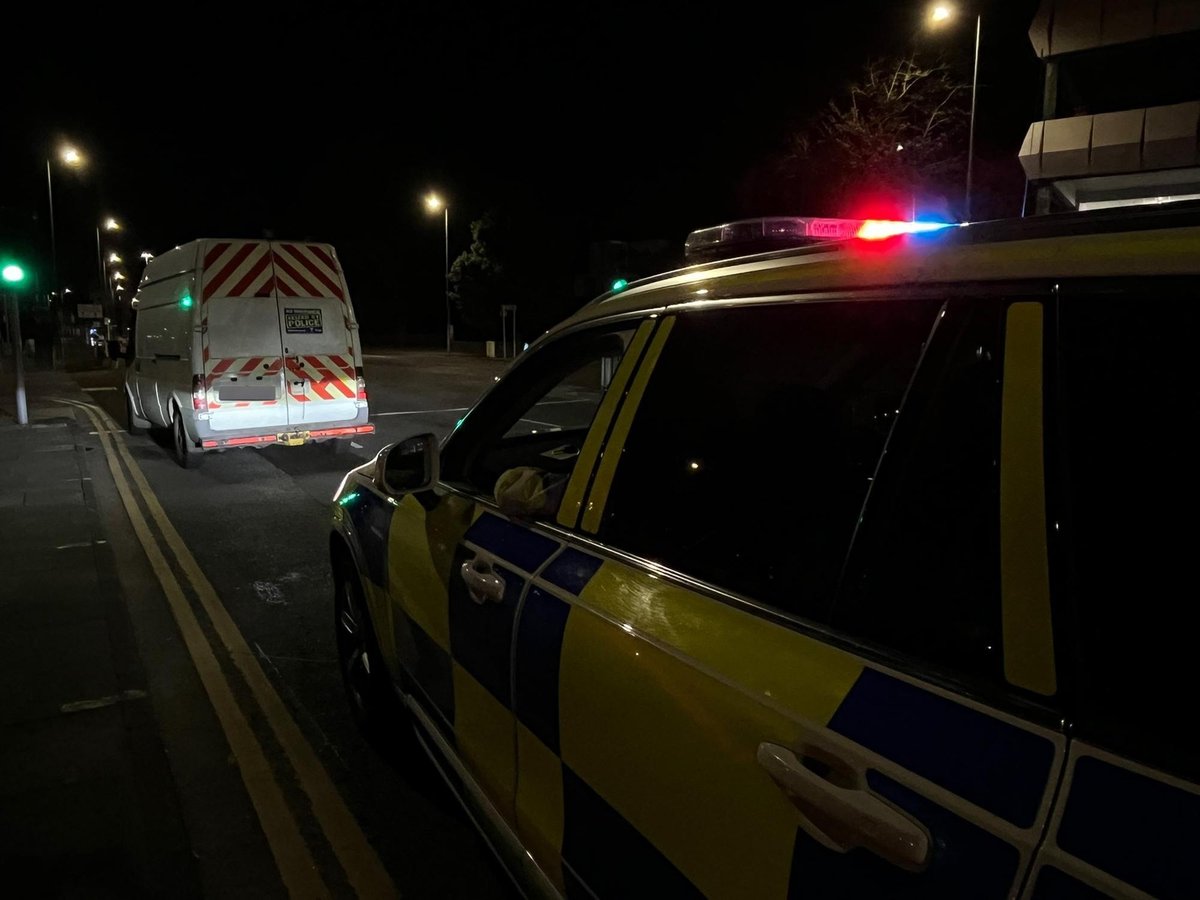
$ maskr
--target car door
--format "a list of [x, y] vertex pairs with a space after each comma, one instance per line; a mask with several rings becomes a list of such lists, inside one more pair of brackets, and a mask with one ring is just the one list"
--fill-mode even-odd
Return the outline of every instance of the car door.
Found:
[[[1037, 541], [1013, 546], [999, 514], [1002, 494], [1029, 521], [1037, 516], [1037, 486], [998, 484], [1003, 396], [1017, 427], [1035, 428], [1039, 410], [1016, 409], [1041, 370], [1041, 306], [992, 303], [979, 320], [972, 305], [921, 299], [802, 303], [692, 311], [661, 319], [610, 429], [584, 502], [559, 522], [578, 536], [534, 577], [520, 614], [517, 639], [518, 793], [537, 792], [525, 806], [541, 815], [543, 841], [556, 851], [568, 896], [1006, 897], [1019, 889], [1047, 820], [1066, 742], [1053, 725], [1053, 653], [1036, 603], [1015, 603], [1000, 589], [1002, 545], [1019, 565], [1037, 569]], [[866, 626], [881, 603], [933, 628], [952, 598], [973, 608], [940, 631], [947, 641], [956, 630], [969, 666], [940, 652], [944, 644], [895, 646]], [[888, 578], [885, 535], [901, 530], [935, 577], [922, 579], [916, 566]], [[924, 506], [932, 486], [967, 519], [918, 522], [900, 513]], [[885, 443], [895, 459], [922, 458], [939, 483], [881, 464]], [[951, 452], [974, 455], [947, 468], [937, 448], [962, 425], [972, 433]], [[866, 530], [878, 478], [881, 526]], [[1022, 588], [1043, 598], [1035, 578]]]
[[591, 437], [598, 410], [616, 405], [606, 377], [633, 338], [635, 325], [618, 325], [570, 334], [528, 354], [462, 422], [441, 450], [441, 484], [437, 489], [400, 499], [390, 524], [387, 580], [395, 657], [409, 676], [427, 728], [464, 767], [473, 800], [490, 807], [511, 835], [522, 826], [517, 804], [517, 758], [512, 659], [515, 624], [530, 582], [560, 549], [562, 540], [536, 527], [536, 521], [553, 518], [577, 467], [590, 472], [596, 443]]
[[1113, 282], [1100, 291], [1064, 286], [1058, 313], [1057, 451], [1058, 517], [1065, 546], [1059, 582], [1072, 610], [1062, 641], [1073, 650], [1072, 742], [1067, 769], [1047, 837], [1025, 896], [1042, 899], [1102, 896], [1180, 898], [1200, 896], [1200, 872], [1193, 855], [1200, 824], [1200, 741], [1190, 713], [1197, 689], [1192, 589], [1196, 533], [1188, 518], [1199, 497], [1195, 479], [1185, 476], [1193, 466], [1196, 416], [1192, 337], [1200, 323], [1193, 280], [1141, 279], [1134, 283]]

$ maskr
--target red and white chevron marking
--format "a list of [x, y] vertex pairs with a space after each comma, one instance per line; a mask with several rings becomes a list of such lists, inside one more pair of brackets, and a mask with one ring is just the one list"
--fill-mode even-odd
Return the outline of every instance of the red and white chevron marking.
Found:
[[208, 406], [210, 410], [226, 407], [242, 408], [252, 406], [268, 406], [278, 404], [278, 399], [252, 401], [238, 401], [224, 404], [220, 403], [216, 381], [223, 376], [236, 376], [241, 379], [254, 375], [277, 376], [283, 366], [282, 357], [258, 357], [243, 358], [217, 358], [205, 361], [206, 373], [205, 384], [209, 394]]
[[301, 402], [315, 400], [354, 399], [357, 395], [357, 380], [354, 368], [340, 355], [304, 355], [298, 359], [289, 357], [286, 362], [289, 373], [305, 383], [303, 391], [297, 392], [294, 385], [289, 384], [288, 388], [291, 399]]
[[311, 244], [275, 243], [273, 247], [274, 263], [277, 290], [282, 296], [297, 297], [335, 297], [345, 304], [346, 294], [339, 269], [326, 247]]
[[222, 241], [211, 244], [205, 253], [203, 279], [201, 289], [202, 303], [220, 297], [238, 297], [271, 296], [275, 285], [275, 276], [272, 261], [271, 245], [266, 242], [234, 241]]

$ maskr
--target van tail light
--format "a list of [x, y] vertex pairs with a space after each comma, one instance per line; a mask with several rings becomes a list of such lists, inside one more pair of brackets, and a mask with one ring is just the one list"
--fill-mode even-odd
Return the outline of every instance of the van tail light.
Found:
[[362, 401], [367, 401], [368, 399], [364, 374], [363, 367], [359, 366], [355, 368], [357, 387], [357, 400]]
[[192, 399], [193, 409], [196, 413], [207, 417], [209, 411], [207, 397], [206, 380], [204, 376], [200, 375], [193, 375], [192, 384]]

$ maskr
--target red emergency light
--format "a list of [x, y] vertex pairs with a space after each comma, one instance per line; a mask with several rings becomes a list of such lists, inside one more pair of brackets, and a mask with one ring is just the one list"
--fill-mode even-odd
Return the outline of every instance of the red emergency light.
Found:
[[735, 222], [693, 231], [685, 242], [685, 260], [689, 264], [721, 260], [746, 255], [801, 247], [830, 241], [855, 239], [880, 240], [901, 235], [927, 233], [949, 227], [949, 223], [876, 219], [847, 219], [816, 217], [771, 217]]

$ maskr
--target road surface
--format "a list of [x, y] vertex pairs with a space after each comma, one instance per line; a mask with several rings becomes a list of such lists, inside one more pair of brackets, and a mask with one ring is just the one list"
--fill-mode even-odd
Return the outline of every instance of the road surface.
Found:
[[[335, 659], [328, 549], [328, 504], [345, 471], [395, 440], [429, 431], [443, 436], [505, 368], [499, 361], [429, 352], [367, 353], [364, 362], [375, 434], [358, 439], [340, 455], [320, 446], [241, 449], [207, 455], [198, 469], [183, 470], [172, 461], [166, 435], [98, 435], [102, 452], [87, 454], [150, 691], [158, 717], [203, 895], [278, 895], [309, 878], [337, 897], [395, 892], [409, 896], [511, 897], [513, 888], [432, 767], [406, 749], [375, 747], [358, 733], [348, 713]], [[72, 375], [85, 395], [115, 423], [125, 424], [120, 370], [107, 369]], [[255, 754], [239, 753], [229, 730], [239, 708], [244, 713], [247, 747], [259, 745], [283, 796], [256, 795], [246, 774]], [[218, 670], [206, 677], [189, 642], [213, 648]], [[164, 578], [179, 585], [179, 607], [164, 598]], [[278, 832], [266, 835], [272, 805], [278, 806]], [[113, 428], [109, 420], [92, 412], [95, 433]], [[226, 626], [206, 603], [205, 595], [229, 614]], [[189, 636], [185, 621], [193, 612], [197, 630]], [[272, 714], [272, 691], [283, 707]]]

